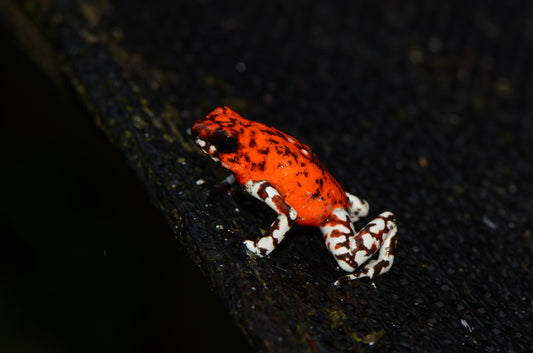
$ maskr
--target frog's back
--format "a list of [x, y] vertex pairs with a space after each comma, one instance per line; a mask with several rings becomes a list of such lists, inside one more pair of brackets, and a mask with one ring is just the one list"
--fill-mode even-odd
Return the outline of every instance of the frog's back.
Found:
[[286, 202], [294, 208], [298, 214], [297, 223], [304, 225], [319, 226], [330, 214], [336, 207], [347, 208], [347, 196], [339, 184], [323, 166], [314, 152], [307, 146], [296, 139], [274, 128], [252, 121], [247, 121], [247, 127], [239, 131], [239, 151], [223, 161], [235, 175], [241, 186], [251, 180], [256, 181], [265, 180], [278, 190]]

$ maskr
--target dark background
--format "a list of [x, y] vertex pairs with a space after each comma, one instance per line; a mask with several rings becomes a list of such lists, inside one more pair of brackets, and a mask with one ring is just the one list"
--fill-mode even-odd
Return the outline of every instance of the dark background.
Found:
[[68, 86], [58, 86], [22, 51], [6, 28], [0, 28], [0, 42], [3, 46], [0, 64], [0, 87], [4, 98], [1, 106], [2, 124], [2, 239], [0, 247], [0, 352], [144, 352], [215, 351], [250, 351], [245, 341], [196, 267], [171, 236], [169, 226], [151, 202], [146, 192], [117, 149], [110, 145], [104, 134], [96, 128], [93, 119]]

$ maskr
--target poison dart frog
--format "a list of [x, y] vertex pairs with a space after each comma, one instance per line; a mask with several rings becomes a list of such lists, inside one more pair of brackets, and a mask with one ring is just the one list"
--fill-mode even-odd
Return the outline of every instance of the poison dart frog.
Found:
[[[368, 214], [369, 203], [345, 191], [320, 162], [316, 154], [307, 146], [296, 139], [274, 128], [244, 118], [227, 107], [219, 107], [203, 118], [196, 121], [192, 127], [192, 135], [196, 144], [215, 161], [233, 173], [227, 180], [231, 182], [238, 182], [246, 192], [267, 204], [278, 215], [264, 236], [255, 241], [247, 240], [243, 243], [250, 252], [260, 257], [268, 256], [284, 238], [294, 224], [317, 227], [321, 230], [328, 250], [335, 258], [340, 268], [351, 273], [366, 262], [362, 269], [355, 274], [346, 275], [348, 279], [367, 277], [374, 278], [390, 270], [394, 259], [397, 236], [396, 218], [392, 212], [384, 212], [356, 233], [352, 223]], [[376, 259], [368, 261], [377, 252]]]

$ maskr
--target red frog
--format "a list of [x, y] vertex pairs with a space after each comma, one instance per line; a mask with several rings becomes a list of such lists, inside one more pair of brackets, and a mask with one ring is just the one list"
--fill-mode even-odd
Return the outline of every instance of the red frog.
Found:
[[[197, 145], [216, 162], [231, 171], [234, 175], [226, 180], [230, 183], [236, 181], [251, 195], [264, 202], [279, 215], [264, 236], [256, 241], [247, 240], [243, 242], [249, 251], [261, 257], [269, 255], [282, 240], [294, 224], [319, 227], [324, 235], [326, 246], [341, 268], [350, 273], [366, 262], [365, 266], [356, 274], [348, 275], [349, 280], [364, 277], [374, 278], [386, 272], [391, 268], [394, 258], [397, 234], [396, 217], [390, 212], [384, 212], [356, 233], [352, 223], [368, 214], [369, 206], [367, 202], [345, 191], [320, 162], [316, 154], [307, 146], [296, 139], [272, 127], [246, 119], [227, 107], [218, 107], [204, 118], [196, 121], [192, 128], [192, 135]], [[378, 251], [376, 259], [367, 261]]]

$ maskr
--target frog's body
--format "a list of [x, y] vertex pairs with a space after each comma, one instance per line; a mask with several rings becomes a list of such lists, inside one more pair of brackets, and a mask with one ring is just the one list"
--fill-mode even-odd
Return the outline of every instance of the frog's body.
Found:
[[389, 212], [383, 213], [356, 234], [351, 222], [367, 215], [369, 207], [367, 202], [345, 192], [339, 184], [324, 167], [311, 149], [294, 138], [274, 128], [246, 119], [226, 107], [216, 109], [204, 118], [196, 121], [192, 128], [192, 133], [196, 143], [203, 151], [232, 172], [236, 180], [250, 194], [268, 204], [279, 215], [266, 234], [256, 242], [247, 240], [245, 244], [250, 251], [260, 256], [267, 256], [283, 238], [294, 223], [302, 225], [320, 227], [325, 237], [327, 247], [335, 257], [340, 267], [349, 272], [353, 272], [360, 265], [368, 260], [380, 248], [378, 259], [368, 263], [358, 275], [350, 275], [350, 278], [374, 277], [389, 270], [393, 263], [397, 229], [394, 215]]

